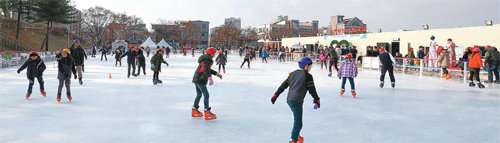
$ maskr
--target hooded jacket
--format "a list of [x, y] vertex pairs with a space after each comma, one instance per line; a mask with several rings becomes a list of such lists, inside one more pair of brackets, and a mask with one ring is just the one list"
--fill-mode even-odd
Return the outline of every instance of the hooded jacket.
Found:
[[217, 75], [217, 72], [211, 69], [212, 63], [213, 65], [213, 61], [212, 58], [208, 55], [207, 54], [200, 56], [200, 58], [198, 60], [199, 65], [196, 70], [194, 74], [192, 82], [196, 84], [207, 85], [208, 81], [208, 77], [209, 77], [212, 75]]
[[33, 60], [30, 58], [24, 62], [24, 63], [17, 71], [18, 73], [27, 68], [27, 72], [26, 72], [28, 80], [29, 79], [36, 77], [40, 77], [43, 76], [43, 72], [45, 71], [46, 67], [46, 66], [41, 58], [37, 54], [37, 59], [35, 60]]

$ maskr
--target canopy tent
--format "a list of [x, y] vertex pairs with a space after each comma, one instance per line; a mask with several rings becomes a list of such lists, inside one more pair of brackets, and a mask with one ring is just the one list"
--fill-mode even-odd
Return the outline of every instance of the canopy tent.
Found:
[[171, 48], [171, 47], [163, 38], [158, 44], [158, 46], [162, 47], [166, 47]]
[[142, 44], [141, 43], [140, 47], [144, 47], [144, 48], [148, 47], [152, 49], [156, 49], [157, 45], [158, 44], [156, 44], [152, 41], [150, 37], [148, 37], [146, 41]]

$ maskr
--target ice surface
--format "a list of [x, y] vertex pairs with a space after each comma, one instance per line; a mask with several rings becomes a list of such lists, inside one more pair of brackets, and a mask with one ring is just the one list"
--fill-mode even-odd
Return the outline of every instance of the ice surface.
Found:
[[[251, 63], [253, 69], [239, 68], [242, 60], [237, 56], [230, 56], [226, 74], [222, 80], [215, 78], [216, 85], [209, 87], [211, 106], [218, 119], [210, 121], [189, 116], [196, 91], [194, 85], [191, 81], [196, 65], [197, 58], [180, 56], [167, 58], [170, 67], [163, 67], [160, 77], [164, 84], [155, 86], [152, 83], [152, 73], [149, 69], [149, 58], [146, 66], [148, 76], [126, 79], [126, 58], [122, 67], [114, 67], [114, 59], [102, 63], [96, 58], [90, 58], [86, 61], [83, 87], [73, 81], [72, 88], [73, 102], [69, 104], [65, 97], [61, 104], [56, 101], [57, 83], [55, 62], [47, 62], [47, 70], [44, 75], [47, 97], [42, 97], [38, 91], [38, 83], [35, 84], [32, 96], [29, 100], [24, 100], [28, 82], [24, 71], [20, 74], [15, 73], [18, 67], [0, 69], [0, 143], [21, 142], [46, 143], [61, 142], [81, 143], [114, 142], [204, 142], [213, 143], [288, 142], [293, 121], [293, 116], [286, 102], [286, 90], [273, 106], [269, 99], [289, 73], [297, 68], [296, 62], [282, 63], [271, 60], [269, 64], [263, 64], [258, 61]], [[444, 81], [433, 78], [419, 78], [415, 76], [396, 74], [397, 88], [392, 90], [387, 83], [385, 88], [379, 89], [378, 71], [361, 71], [355, 82], [358, 95], [355, 99], [350, 96], [350, 88], [343, 97], [339, 96], [340, 82], [337, 78], [327, 78], [328, 71], [319, 71], [319, 65], [314, 65], [312, 72], [322, 104], [320, 110], [313, 110], [312, 98], [307, 94], [304, 105], [304, 126], [301, 133], [307, 143], [346, 142], [424, 142], [428, 143], [457, 142], [500, 142], [500, 87], [495, 85], [490, 85], [485, 89], [471, 88], [459, 81]], [[112, 73], [112, 79], [107, 78]]]

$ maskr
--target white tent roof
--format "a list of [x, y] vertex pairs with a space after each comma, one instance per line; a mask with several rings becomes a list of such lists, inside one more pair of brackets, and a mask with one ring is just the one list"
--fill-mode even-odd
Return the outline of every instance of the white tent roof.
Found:
[[169, 47], [170, 48], [171, 47], [163, 38], [158, 44], [158, 46], [163, 47]]
[[156, 48], [157, 46], [157, 44], [156, 44], [152, 41], [150, 37], [148, 37], [148, 39], [142, 44], [140, 46], [145, 48], [149, 46], [149, 48]]

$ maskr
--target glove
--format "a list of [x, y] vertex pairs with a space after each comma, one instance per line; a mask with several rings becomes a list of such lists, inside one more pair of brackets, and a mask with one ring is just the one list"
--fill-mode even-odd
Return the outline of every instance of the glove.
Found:
[[155, 68], [155, 65], [153, 64], [150, 66], [153, 68]]
[[275, 103], [277, 99], [277, 95], [275, 93], [274, 95], [271, 99], [272, 104], [276, 104]]
[[211, 86], [214, 84], [212, 77], [208, 77], [210, 87]]
[[221, 79], [222, 79], [222, 75], [220, 74], [215, 75], [220, 78]]
[[339, 73], [337, 76], [340, 80], [341, 78], [340, 74]]
[[117, 59], [120, 61], [121, 61], [121, 58]]
[[166, 66], [168, 66], [170, 65], [166, 62], [165, 61]]
[[18, 70], [17, 72], [19, 75], [21, 71]]
[[320, 108], [320, 100], [318, 99], [319, 100], [314, 100], [314, 109], [316, 109]]

